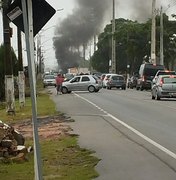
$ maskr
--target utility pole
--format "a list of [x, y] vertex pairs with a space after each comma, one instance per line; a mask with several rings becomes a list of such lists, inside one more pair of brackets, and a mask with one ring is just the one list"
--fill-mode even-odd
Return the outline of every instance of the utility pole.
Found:
[[18, 77], [18, 81], [19, 97], [19, 102], [20, 108], [24, 107], [25, 103], [25, 77], [23, 69], [23, 65], [22, 50], [21, 34], [21, 32], [19, 28], [17, 28], [17, 39], [18, 45], [17, 43], [18, 47], [18, 56], [19, 66]]
[[163, 9], [161, 5], [160, 18], [160, 64], [163, 65], [164, 65], [164, 61], [163, 48]]
[[152, 20], [151, 35], [151, 62], [155, 64], [156, 64], [156, 51], [155, 53], [156, 49], [156, 18], [155, 20], [156, 16], [156, 13], [155, 8], [156, 4], [156, 0], [152, 0]]
[[10, 36], [11, 32], [11, 30], [9, 24], [9, 20], [6, 15], [6, 13], [7, 9], [11, 2], [11, 0], [3, 0], [3, 25], [4, 43], [4, 52], [5, 70], [5, 90], [6, 106], [6, 110], [7, 114], [15, 114], [15, 104], [14, 87], [14, 80], [12, 66], [11, 46]]
[[115, 0], [112, 0], [113, 5], [112, 10], [113, 8], [112, 13], [113, 11], [112, 18], [112, 56], [111, 59], [112, 57], [111, 68], [112, 73], [116, 73], [116, 48], [115, 33]]

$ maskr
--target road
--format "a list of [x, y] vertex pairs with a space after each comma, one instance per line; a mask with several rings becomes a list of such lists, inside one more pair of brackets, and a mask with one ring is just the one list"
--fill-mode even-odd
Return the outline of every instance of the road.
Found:
[[75, 133], [79, 134], [79, 142], [80, 146], [96, 151], [95, 155], [102, 160], [96, 165], [96, 169], [100, 175], [97, 179], [104, 180], [176, 180], [176, 103], [176, 99], [170, 100], [167, 99], [159, 101], [152, 100], [149, 91], [138, 91], [130, 89], [125, 90], [109, 90], [103, 89], [97, 93], [79, 92], [61, 95], [56, 95], [55, 89], [49, 89], [53, 92], [52, 97], [56, 104], [58, 110], [65, 113], [75, 120], [71, 125]]

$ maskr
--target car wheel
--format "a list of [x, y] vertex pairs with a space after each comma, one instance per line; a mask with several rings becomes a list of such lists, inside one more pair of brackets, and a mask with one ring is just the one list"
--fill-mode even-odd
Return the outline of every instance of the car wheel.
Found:
[[88, 91], [92, 93], [93, 92], [95, 92], [95, 87], [93, 86], [89, 86], [88, 89]]
[[71, 92], [72, 91], [68, 91], [69, 95]]
[[142, 85], [140, 87], [140, 91], [143, 91], [144, 89]]
[[140, 87], [136, 86], [136, 90], [139, 90], [139, 88]]
[[66, 87], [62, 87], [61, 92], [64, 94], [68, 93], [68, 89]]
[[157, 90], [156, 92], [156, 97], [155, 95], [156, 100], [160, 100], [160, 95], [159, 97]]

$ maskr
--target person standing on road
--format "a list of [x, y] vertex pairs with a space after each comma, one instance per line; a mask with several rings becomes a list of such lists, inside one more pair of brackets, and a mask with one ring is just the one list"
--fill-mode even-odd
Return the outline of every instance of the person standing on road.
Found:
[[60, 92], [60, 94], [62, 94], [61, 91], [62, 84], [64, 80], [64, 77], [60, 74], [58, 74], [56, 78], [56, 82], [57, 94]]

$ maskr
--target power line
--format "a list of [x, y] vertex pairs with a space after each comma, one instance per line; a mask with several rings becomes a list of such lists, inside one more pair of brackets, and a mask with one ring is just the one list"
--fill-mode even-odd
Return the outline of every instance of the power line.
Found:
[[168, 4], [166, 9], [163, 11], [165, 12], [169, 9], [175, 6], [176, 4], [176, 0], [173, 2]]

